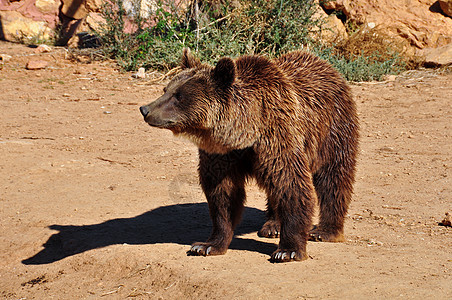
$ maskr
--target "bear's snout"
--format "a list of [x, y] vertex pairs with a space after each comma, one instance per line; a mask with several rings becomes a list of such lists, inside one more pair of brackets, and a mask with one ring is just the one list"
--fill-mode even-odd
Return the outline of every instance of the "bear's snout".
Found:
[[148, 109], [147, 105], [143, 106], [140, 107], [140, 111], [144, 118], [145, 117], [147, 116], [149, 112], [149, 107]]

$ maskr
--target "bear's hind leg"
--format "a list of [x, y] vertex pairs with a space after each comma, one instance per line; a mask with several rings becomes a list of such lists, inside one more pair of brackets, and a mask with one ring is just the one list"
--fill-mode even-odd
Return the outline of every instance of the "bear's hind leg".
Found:
[[320, 209], [320, 217], [319, 224], [312, 229], [309, 234], [309, 238], [311, 241], [334, 242], [342, 242], [345, 240], [344, 235], [344, 222], [351, 199], [352, 193], [352, 186], [354, 179], [354, 173], [353, 166], [351, 166], [352, 170], [348, 170], [343, 166], [335, 165], [332, 166], [328, 165], [324, 166], [314, 174], [313, 180], [319, 201]]
[[274, 209], [272, 206], [273, 201], [269, 200], [269, 198], [268, 197], [267, 204], [267, 220], [262, 227], [258, 232], [258, 236], [261, 237], [271, 238], [275, 238], [279, 237], [280, 233], [280, 223], [275, 214]]

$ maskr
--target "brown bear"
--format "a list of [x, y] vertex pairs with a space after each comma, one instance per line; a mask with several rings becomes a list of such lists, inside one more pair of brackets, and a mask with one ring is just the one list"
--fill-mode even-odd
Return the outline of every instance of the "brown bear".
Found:
[[[344, 241], [344, 220], [352, 196], [358, 141], [358, 121], [356, 107], [346, 82], [328, 63], [311, 54], [300, 51], [291, 52], [273, 60], [260, 56], [243, 56], [236, 59], [223, 58], [213, 67], [202, 63], [185, 48], [181, 64], [182, 71], [164, 88], [164, 95], [139, 109], [149, 125], [170, 130], [175, 134], [190, 138], [199, 148], [199, 172], [200, 182], [207, 199], [213, 226], [211, 235], [206, 242], [194, 243], [188, 253], [194, 255], [219, 255], [225, 253], [233, 237], [233, 230], [240, 220], [245, 200], [245, 184], [248, 178], [254, 177], [267, 196], [267, 221], [258, 234], [264, 237], [280, 237], [279, 247], [270, 257], [271, 262], [299, 261], [307, 259], [306, 246], [308, 240], [335, 242]], [[312, 227], [313, 210], [317, 200], [320, 208], [320, 220], [318, 226]]]

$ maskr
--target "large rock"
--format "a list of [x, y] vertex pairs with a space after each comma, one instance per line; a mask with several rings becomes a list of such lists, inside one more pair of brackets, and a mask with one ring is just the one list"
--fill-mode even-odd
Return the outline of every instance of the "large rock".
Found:
[[434, 48], [446, 45], [452, 42], [452, 18], [446, 16], [434, 10], [434, 4], [437, 0], [406, 0], [402, 1], [386, 0], [373, 1], [363, 0], [332, 0], [325, 3], [323, 8], [337, 10], [343, 12], [347, 19], [358, 24], [362, 24], [369, 23], [374, 24], [381, 30], [392, 37], [408, 41], [413, 49]]
[[137, 17], [138, 15], [143, 18], [149, 18], [158, 8], [158, 6], [156, 0], [141, 0], [138, 4], [136, 0], [123, 0], [123, 6], [127, 13], [129, 15], [133, 17]]
[[63, 5], [62, 5], [61, 9], [62, 13], [71, 18], [76, 19], [80, 19], [84, 18], [88, 15], [88, 11], [85, 5], [85, 0], [62, 0]]
[[81, 19], [87, 17], [90, 12], [98, 12], [102, 4], [102, 0], [62, 0], [63, 4], [61, 8], [62, 13], [71, 18], [76, 19]]
[[15, 11], [20, 13], [24, 18], [29, 19], [36, 21], [46, 22], [50, 28], [54, 28], [58, 21], [58, 8], [60, 4], [60, 0], [20, 0], [18, 1], [0, 1], [0, 11]]
[[347, 30], [342, 22], [335, 14], [330, 14], [332, 15], [328, 15], [326, 19], [326, 23], [324, 29], [325, 29], [322, 33], [323, 37], [325, 40], [329, 40], [335, 42], [338, 40], [346, 39], [348, 36]]
[[435, 49], [427, 49], [429, 48], [424, 49], [425, 57], [425, 65], [433, 67], [442, 66], [452, 65], [452, 43], [449, 44]]
[[47, 22], [43, 21], [34, 21], [33, 19], [25, 17], [20, 13], [16, 11], [0, 11], [0, 16], [2, 28], [2, 36], [1, 38], [12, 41], [20, 41], [25, 42], [29, 40], [37, 39], [46, 40], [50, 38], [53, 30], [49, 27]]
[[49, 39], [53, 30], [57, 24], [58, 20], [58, 8], [60, 4], [60, 0], [31, 0], [5, 1], [1, 0], [0, 3], [0, 17], [2, 32], [0, 32], [0, 38], [13, 41], [21, 41], [35, 39]]
[[315, 27], [313, 31], [320, 34], [316, 36], [314, 34], [314, 38], [319, 39], [323, 42], [330, 43], [334, 43], [347, 38], [348, 36], [346, 29], [344, 25], [340, 19], [334, 14], [329, 15], [325, 12], [319, 7], [313, 16], [314, 19], [322, 19], [324, 22], [321, 29]]
[[38, 11], [44, 14], [48, 13], [53, 14], [54, 14], [57, 9], [58, 11], [59, 4], [60, 6], [60, 1], [52, 0], [36, 0], [35, 5]]

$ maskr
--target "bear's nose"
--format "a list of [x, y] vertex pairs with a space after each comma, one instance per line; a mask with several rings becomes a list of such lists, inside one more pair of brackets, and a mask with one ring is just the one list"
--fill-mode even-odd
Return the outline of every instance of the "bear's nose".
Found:
[[149, 110], [147, 106], [141, 106], [140, 109], [140, 111], [144, 118], [145, 117], [146, 117], [149, 112]]

